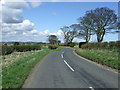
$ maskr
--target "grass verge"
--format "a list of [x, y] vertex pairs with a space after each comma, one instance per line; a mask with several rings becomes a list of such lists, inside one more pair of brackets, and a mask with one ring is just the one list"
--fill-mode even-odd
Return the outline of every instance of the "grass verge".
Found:
[[43, 48], [43, 50], [33, 54], [31, 54], [26, 57], [20, 58], [20, 60], [18, 60], [14, 63], [10, 65], [7, 67], [3, 67], [2, 70], [3, 68], [2, 75], [3, 75], [2, 80], [2, 87], [3, 89], [8, 88], [21, 88], [24, 83], [24, 82], [32, 69], [41, 59], [51, 52], [55, 51], [59, 51], [60, 49], [51, 50], [49, 49]]
[[120, 70], [120, 61], [118, 60], [118, 56], [119, 52], [118, 51], [103, 49], [100, 50], [96, 49], [89, 49], [91, 50], [85, 49], [78, 49], [80, 50], [75, 50], [75, 52], [79, 55], [91, 60], [101, 64], [104, 65], [106, 65], [114, 69], [116, 69]]

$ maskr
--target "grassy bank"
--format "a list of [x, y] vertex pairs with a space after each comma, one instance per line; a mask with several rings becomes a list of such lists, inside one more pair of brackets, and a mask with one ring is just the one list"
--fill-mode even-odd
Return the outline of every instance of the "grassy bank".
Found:
[[[42, 58], [51, 52], [60, 50], [61, 49], [51, 50], [46, 48], [42, 48], [42, 50], [37, 51], [33, 53], [34, 52], [29, 52], [24, 55], [23, 54], [22, 52], [21, 56], [19, 53], [19, 57], [15, 60], [12, 61], [9, 65], [7, 64], [2, 64], [4, 65], [3, 68], [2, 76], [3, 74], [2, 81], [2, 88], [21, 88], [24, 83], [24, 82], [32, 69]], [[15, 55], [11, 56], [12, 58], [17, 56]]]
[[118, 59], [118, 54], [119, 54], [118, 50], [114, 50], [104, 49], [81, 49], [74, 51], [79, 55], [91, 60], [101, 64], [106, 65], [110, 67], [115, 69], [119, 69], [120, 71], [120, 61]]

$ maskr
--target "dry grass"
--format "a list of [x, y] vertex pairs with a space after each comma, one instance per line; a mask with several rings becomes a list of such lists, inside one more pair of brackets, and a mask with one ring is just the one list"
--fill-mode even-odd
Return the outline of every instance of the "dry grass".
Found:
[[28, 57], [29, 55], [34, 54], [40, 51], [41, 50], [36, 50], [38, 51], [34, 51], [22, 52], [15, 52], [11, 54], [3, 56], [0, 56], [0, 61], [2, 61], [2, 63], [1, 62], [0, 67], [2, 65], [2, 67], [7, 67], [12, 64], [24, 57]]

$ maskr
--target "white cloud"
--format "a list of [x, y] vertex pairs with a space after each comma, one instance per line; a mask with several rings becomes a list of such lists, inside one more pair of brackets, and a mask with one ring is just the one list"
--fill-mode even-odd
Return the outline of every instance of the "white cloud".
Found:
[[32, 31], [34, 28], [34, 24], [28, 20], [24, 20], [22, 23], [18, 23], [14, 24], [3, 23], [1, 24], [2, 30], [2, 34], [4, 35], [10, 33], [17, 32], [13, 34], [20, 34], [26, 31], [27, 32]]
[[21, 0], [17, 0], [16, 2], [10, 2], [14, 0], [6, 0], [8, 1], [4, 1], [0, 2], [0, 12], [2, 15], [0, 19], [0, 27], [3, 29], [1, 29], [2, 31], [0, 33], [1, 35], [0, 36], [2, 36], [2, 41], [20, 41], [35, 40], [35, 36], [36, 37], [38, 36], [40, 32], [34, 29], [35, 28], [34, 26], [34, 22], [33, 24], [30, 20], [24, 19], [21, 15], [20, 17], [20, 13], [22, 13], [24, 8], [34, 7], [32, 8], [34, 8], [39, 6], [40, 4], [40, 2], [36, 3], [32, 2], [27, 2], [23, 0], [20, 1], [22, 2], [18, 2]]
[[58, 30], [57, 35], [63, 35], [63, 34], [62, 30]]
[[16, 9], [10, 8], [4, 5], [3, 5], [0, 11], [0, 12], [2, 15], [2, 22], [5, 23], [18, 23], [22, 22], [23, 18], [19, 15], [22, 11], [22, 9]]
[[50, 30], [46, 30], [42, 31], [43, 32], [34, 29], [30, 31], [28, 30], [29, 31], [25, 30], [19, 30], [21, 29], [17, 30], [16, 28], [18, 27], [15, 28], [14, 26], [14, 30], [9, 31], [11, 30], [7, 30], [1, 33], [3, 34], [2, 40], [5, 41], [23, 41], [23, 42], [27, 41], [42, 42], [46, 42], [48, 37], [46, 36], [51, 35], [56, 35], [59, 39], [60, 40], [63, 42], [63, 38], [61, 32], [61, 30], [59, 30], [54, 33], [55, 32], [50, 32]]
[[10, 8], [16, 9], [27, 8], [30, 6], [24, 1], [22, 2], [5, 2], [4, 5]]
[[36, 30], [32, 30], [31, 33], [38, 33], [38, 31]]
[[44, 33], [44, 34], [48, 34], [49, 32], [49, 30], [45, 30]]
[[42, 4], [38, 1], [39, 2], [32, 2], [30, 3], [33, 8], [37, 7], [41, 5]]

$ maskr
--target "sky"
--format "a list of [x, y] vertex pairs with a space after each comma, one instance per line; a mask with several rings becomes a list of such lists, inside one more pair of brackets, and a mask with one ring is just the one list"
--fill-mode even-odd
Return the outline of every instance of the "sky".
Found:
[[[115, 12], [118, 16], [118, 1], [115, 2], [115, 0], [111, 0], [111, 2], [98, 2], [100, 1], [96, 2], [88, 2], [85, 0], [87, 2], [78, 2], [80, 0], [76, 0], [77, 2], [70, 2], [73, 0], [69, 0], [66, 2], [62, 2], [59, 0], [53, 0], [50, 2], [40, 2], [36, 1], [32, 2], [28, 0], [25, 1], [23, 0], [16, 2], [5, 2], [5, 1], [0, 4], [1, 19], [0, 20], [1, 21], [0, 25], [2, 28], [2, 30], [0, 34], [3, 42], [14, 41], [19, 41], [24, 42], [28, 41], [37, 42], [46, 42], [47, 40], [47, 36], [50, 35], [56, 35], [63, 43], [63, 34], [61, 30], [59, 29], [61, 28], [65, 25], [70, 26], [71, 24], [75, 24], [78, 23], [78, 18], [84, 16], [85, 12], [89, 10], [94, 10], [95, 8], [106, 7], [111, 8], [109, 9], [115, 10]], [[104, 38], [104, 41], [114, 41], [118, 40], [118, 34], [106, 34]], [[96, 35], [92, 36], [90, 41], [92, 42], [96, 42]], [[74, 41], [80, 42], [85, 40], [79, 38], [75, 38]], [[104, 1], [106, 0], [102, 0]]]

